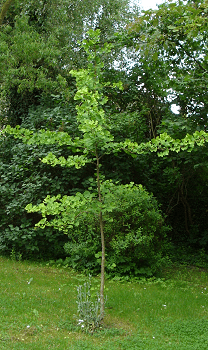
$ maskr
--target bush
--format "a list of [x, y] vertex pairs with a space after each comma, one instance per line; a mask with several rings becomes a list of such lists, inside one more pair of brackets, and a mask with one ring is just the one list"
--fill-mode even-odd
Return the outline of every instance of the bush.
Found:
[[0, 139], [0, 242], [0, 253], [9, 255], [13, 249], [18, 253], [22, 254], [22, 258], [35, 258], [47, 259], [65, 257], [65, 252], [63, 246], [67, 239], [66, 235], [50, 227], [46, 230], [34, 229], [34, 225], [40, 220], [40, 215], [36, 214], [28, 214], [25, 210], [26, 205], [31, 202], [39, 203], [46, 197], [48, 193], [55, 194], [59, 193], [63, 194], [68, 192], [81, 181], [75, 170], [62, 168], [58, 170], [42, 163], [39, 159], [43, 157], [52, 149], [57, 155], [61, 155], [64, 151], [54, 146], [46, 146], [26, 145], [10, 136]]
[[[168, 229], [164, 224], [164, 220], [155, 198], [150, 194], [140, 185], [122, 185], [118, 186], [111, 183], [110, 189], [113, 193], [115, 202], [112, 212], [104, 214], [105, 224], [106, 256], [106, 272], [111, 275], [144, 275], [149, 276], [155, 273], [162, 261], [163, 253], [163, 248], [166, 238], [166, 233]], [[69, 257], [67, 260], [72, 267], [79, 270], [85, 269], [93, 273], [99, 272], [100, 268], [100, 259], [101, 255], [100, 248], [100, 235], [98, 219], [91, 212], [89, 215], [84, 217], [80, 220], [79, 226], [69, 231], [69, 242], [65, 244], [65, 250]]]
[[25, 227], [24, 225], [18, 226], [9, 225], [0, 235], [0, 251], [5, 255], [10, 255], [14, 251], [16, 255], [20, 255], [24, 259], [34, 259], [36, 260], [41, 259], [47, 260], [53, 257], [54, 258], [65, 257], [65, 253], [63, 248], [66, 238], [64, 234], [60, 235], [60, 232], [48, 228], [44, 230], [31, 227], [31, 224], [26, 222]]

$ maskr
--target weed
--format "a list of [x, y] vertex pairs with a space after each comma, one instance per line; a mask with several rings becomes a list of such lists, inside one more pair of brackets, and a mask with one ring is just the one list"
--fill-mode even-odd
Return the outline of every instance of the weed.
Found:
[[14, 248], [13, 246], [11, 253], [10, 254], [10, 259], [13, 261], [22, 261], [22, 254], [19, 252], [17, 253]]

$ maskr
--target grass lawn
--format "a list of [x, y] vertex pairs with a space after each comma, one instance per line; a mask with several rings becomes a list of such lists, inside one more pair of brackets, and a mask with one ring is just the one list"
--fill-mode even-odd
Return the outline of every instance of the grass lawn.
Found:
[[[0, 257], [0, 350], [46, 350], [50, 349], [71, 350], [83, 350], [87, 349], [96, 350], [164, 350], [168, 349], [175, 350], [208, 350], [208, 275], [206, 270], [189, 267], [172, 268], [163, 273], [164, 278], [153, 281], [131, 282], [106, 281], [107, 295], [105, 326], [93, 335], [87, 334], [73, 328], [74, 319], [73, 315], [76, 314], [76, 286], [85, 282], [85, 277], [68, 269], [60, 269], [27, 262], [17, 262]], [[99, 278], [94, 278], [92, 283], [99, 284]]]

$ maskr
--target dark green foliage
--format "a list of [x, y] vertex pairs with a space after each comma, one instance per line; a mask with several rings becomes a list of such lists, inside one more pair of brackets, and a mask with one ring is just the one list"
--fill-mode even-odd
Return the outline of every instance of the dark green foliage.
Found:
[[[68, 150], [64, 147], [27, 145], [8, 135], [0, 139], [0, 229], [0, 252], [9, 255], [13, 248], [16, 252], [21, 253], [23, 258], [41, 258], [45, 259], [54, 258], [65, 257], [63, 246], [67, 239], [65, 235], [51, 228], [47, 228], [46, 230], [34, 229], [34, 225], [40, 220], [40, 216], [35, 214], [27, 214], [24, 207], [31, 201], [38, 204], [49, 194], [66, 193], [73, 193], [83, 187], [83, 180], [86, 176], [82, 171], [78, 173], [76, 169], [70, 169], [59, 167], [53, 168], [42, 163], [40, 159], [45, 156], [51, 151], [58, 155], [67, 154]], [[63, 127], [70, 133], [76, 133], [76, 125], [69, 108], [62, 107], [61, 103], [55, 103], [51, 101], [51, 108], [41, 106], [32, 109], [28, 117], [24, 119], [24, 125], [33, 130], [37, 128], [45, 127], [58, 130]], [[84, 170], [90, 173], [90, 168]]]
[[[38, 201], [46, 195], [49, 189], [56, 192], [57, 188], [64, 191], [64, 179], [58, 179], [55, 173], [48, 172], [47, 166], [43, 167], [38, 158], [47, 152], [47, 148], [41, 149], [34, 146], [29, 146], [13, 140], [13, 137], [8, 136], [1, 143], [1, 160], [0, 165], [1, 173], [0, 190], [1, 194], [0, 201], [0, 252], [9, 253], [13, 248], [25, 257], [32, 257], [51, 256], [57, 252], [58, 258], [61, 248], [57, 249], [57, 234], [51, 230], [44, 232], [40, 230], [33, 230], [34, 223], [38, 221], [38, 216], [31, 216], [27, 215], [24, 208], [31, 199]], [[64, 239], [62, 235], [60, 241]]]
[[[208, 222], [207, 211], [207, 199], [208, 193], [207, 184], [207, 167], [202, 163], [206, 153], [206, 146], [203, 151], [194, 152], [190, 153], [186, 152], [176, 155], [172, 154], [162, 159], [158, 159], [156, 155], [146, 155], [134, 160], [134, 174], [131, 170], [133, 180], [145, 184], [148, 191], [153, 192], [161, 206], [162, 211], [166, 214], [166, 222], [172, 227], [172, 231], [169, 232], [169, 236], [175, 244], [186, 244], [186, 242], [194, 248], [199, 249], [203, 248], [207, 249], [207, 226]], [[198, 163], [202, 160], [201, 165]]]
[[[72, 136], [78, 135], [78, 130], [76, 118], [76, 113], [75, 106], [70, 99], [67, 102], [62, 93], [56, 95], [52, 94], [48, 96], [42, 96], [38, 104], [30, 104], [30, 108], [26, 116], [22, 117], [21, 127], [23, 127], [35, 131], [42, 129], [61, 131], [65, 131]], [[73, 94], [73, 88], [72, 90], [72, 96]]]
[[66, 240], [64, 235], [60, 235], [57, 231], [49, 229], [44, 230], [38, 229], [34, 229], [31, 225], [31, 221], [25, 218], [25, 224], [21, 223], [20, 227], [18, 226], [9, 225], [5, 230], [3, 230], [0, 236], [0, 252], [5, 255], [11, 255], [13, 251], [15, 255], [19, 255], [24, 259], [28, 259], [37, 260], [41, 259], [47, 260], [53, 257], [57, 258], [65, 256], [63, 246]]
[[[192, 1], [167, 3], [160, 5], [157, 11], [148, 11], [138, 18], [129, 27], [134, 40], [131, 45], [136, 48], [138, 55], [138, 65], [133, 68], [133, 74], [137, 75], [139, 81], [133, 84], [138, 86], [139, 95], [143, 96], [149, 115], [150, 137], [154, 137], [156, 133], [166, 132], [175, 138], [180, 139], [188, 133], [193, 134], [195, 130], [207, 130], [207, 80], [208, 76], [207, 63], [207, 1], [194, 2]], [[173, 228], [171, 236], [175, 243], [186, 242], [196, 249], [203, 247], [207, 249], [207, 171], [207, 146], [201, 148], [197, 147], [190, 153], [184, 150], [178, 154], [170, 154], [162, 160], [152, 155], [147, 155], [137, 160], [137, 173], [141, 183], [145, 184], [146, 188], [156, 196], [168, 218]], [[168, 107], [168, 99], [179, 107], [177, 115], [173, 114]], [[125, 42], [130, 46], [130, 41]]]
[[14, 87], [11, 87], [9, 92], [7, 95], [7, 102], [9, 106], [8, 110], [7, 111], [7, 121], [9, 125], [13, 126], [20, 125], [24, 119], [28, 117], [28, 112], [32, 105], [39, 105], [40, 103], [40, 95], [41, 95], [40, 91], [35, 90], [32, 92], [26, 92], [21, 94], [17, 92], [17, 86], [12, 86]]
[[[94, 29], [100, 27], [103, 42], [109, 37], [114, 35], [116, 28], [123, 27], [132, 15], [129, 10], [128, 0], [95, 1], [89, 0], [78, 1], [74, 0], [57, 0], [43, 1], [31, 0], [21, 1], [17, 0], [12, 2], [4, 18], [4, 22], [0, 32], [0, 89], [6, 98], [7, 112], [7, 121], [13, 126], [20, 124], [24, 117], [27, 116], [28, 110], [33, 104], [40, 104], [40, 99], [44, 94], [57, 93], [63, 93], [69, 96], [73, 90], [68, 73], [71, 67], [83, 67], [86, 63], [86, 56], [80, 46], [80, 42], [83, 38], [83, 33], [91, 27]], [[0, 1], [0, 12], [5, 1]], [[112, 56], [107, 58], [112, 62]]]
[[207, 268], [208, 266], [208, 258], [207, 249], [203, 248], [199, 249], [201, 248], [196, 249], [196, 245], [190, 244], [189, 241], [184, 239], [185, 240], [181, 241], [175, 242], [167, 247], [167, 255], [169, 256], [170, 260], [172, 263], [180, 266], [184, 265], [185, 266], [193, 266], [201, 268]]
[[[105, 223], [106, 247], [106, 270], [109, 275], [144, 275], [149, 276], [156, 272], [162, 262], [163, 248], [166, 238], [166, 234], [168, 229], [164, 224], [164, 220], [158, 207], [156, 199], [140, 186], [134, 186], [131, 188], [123, 186], [112, 186], [111, 190], [113, 191], [116, 204], [116, 209], [109, 213], [106, 213], [104, 217]], [[99, 272], [101, 254], [100, 249], [99, 224], [96, 217], [90, 213], [81, 220], [80, 225], [69, 232], [69, 242], [65, 244], [65, 249], [68, 256], [67, 261], [69, 265], [79, 270], [85, 269], [95, 273]]]

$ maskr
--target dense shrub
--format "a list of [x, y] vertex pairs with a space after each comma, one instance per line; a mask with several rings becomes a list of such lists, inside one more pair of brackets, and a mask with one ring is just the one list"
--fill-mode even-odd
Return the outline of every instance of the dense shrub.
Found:
[[14, 254], [17, 256], [21, 255], [22, 258], [33, 259], [37, 260], [41, 259], [47, 260], [53, 258], [65, 257], [63, 246], [65, 242], [66, 237], [55, 230], [48, 228], [44, 230], [32, 228], [29, 220], [25, 220], [25, 225], [16, 226], [10, 225], [4, 229], [2, 234], [0, 236], [0, 250], [3, 254], [8, 255]]
[[[125, 185], [116, 186], [111, 184], [111, 189], [115, 198], [116, 208], [104, 215], [105, 221], [106, 257], [106, 270], [109, 275], [152, 275], [158, 268], [162, 260], [163, 251], [162, 247], [165, 243], [165, 239], [168, 228], [164, 224], [164, 220], [158, 206], [156, 199], [141, 186]], [[101, 252], [100, 243], [100, 236], [98, 219], [90, 212], [89, 215], [82, 218], [78, 227], [75, 228], [69, 232], [69, 242], [65, 244], [65, 249], [68, 256], [68, 262], [73, 268], [80, 269], [86, 269], [95, 273], [99, 272]]]
[[[87, 177], [90, 173], [89, 168], [80, 170], [58, 167], [54, 168], [41, 162], [40, 159], [46, 156], [49, 152], [53, 152], [57, 156], [65, 155], [67, 157], [70, 151], [65, 147], [60, 147], [57, 145], [27, 145], [9, 135], [0, 135], [0, 226], [0, 254], [10, 254], [12, 250], [26, 258], [56, 259], [65, 257], [63, 246], [67, 239], [65, 234], [51, 228], [46, 230], [34, 229], [34, 225], [40, 220], [40, 215], [28, 214], [25, 210], [26, 205], [29, 203], [39, 204], [48, 194], [54, 195], [61, 194], [61, 195], [74, 193], [81, 190], [84, 186], [88, 186]], [[71, 104], [66, 105], [60, 96], [58, 95], [49, 100], [43, 100], [40, 105], [30, 107], [29, 114], [23, 115], [21, 126], [29, 129], [35, 131], [42, 128], [58, 131], [63, 130], [74, 136], [77, 131], [77, 127], [74, 108]]]
[[44, 146], [28, 145], [24, 144], [18, 140], [14, 140], [12, 136], [8, 136], [0, 139], [0, 237], [0, 254], [10, 254], [13, 249], [24, 258], [39, 258], [44, 259], [65, 257], [65, 253], [63, 247], [67, 237], [62, 233], [51, 228], [44, 231], [40, 229], [34, 229], [34, 225], [40, 220], [40, 215], [36, 214], [28, 214], [25, 210], [26, 205], [31, 202], [36, 203], [40, 203], [49, 193], [53, 195], [69, 193], [75, 191], [79, 188], [81, 182], [80, 178], [83, 174], [77, 172], [76, 169], [58, 168], [53, 168], [39, 161], [52, 149], [55, 154], [60, 155], [67, 151], [54, 146]]

